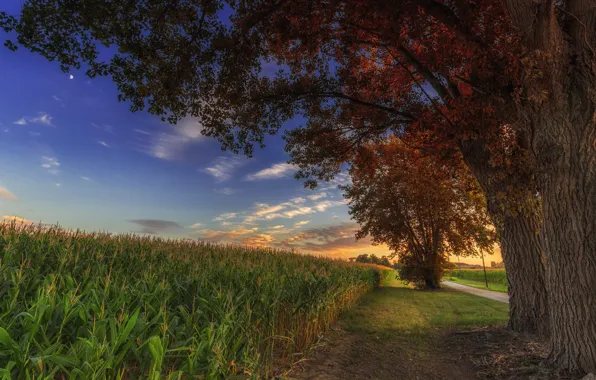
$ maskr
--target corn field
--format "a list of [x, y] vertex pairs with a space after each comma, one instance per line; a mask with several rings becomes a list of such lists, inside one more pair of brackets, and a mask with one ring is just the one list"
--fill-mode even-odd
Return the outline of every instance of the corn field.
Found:
[[0, 379], [180, 379], [261, 378], [270, 376], [279, 363], [291, 363], [335, 320], [341, 310], [378, 285], [382, 275], [378, 269], [315, 257], [298, 255], [282, 251], [123, 235], [74, 232], [53, 228], [0, 224]]
[[[456, 277], [462, 279], [484, 282], [485, 280], [485, 275], [483, 269], [453, 269], [447, 273], [446, 273], [445, 277]], [[486, 274], [488, 282], [493, 283], [505, 285], [508, 285], [505, 269], [488, 269], [487, 267]]]

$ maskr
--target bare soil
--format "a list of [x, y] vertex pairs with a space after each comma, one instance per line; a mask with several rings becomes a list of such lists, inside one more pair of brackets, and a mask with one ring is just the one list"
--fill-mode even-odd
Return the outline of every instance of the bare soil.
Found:
[[393, 338], [379, 337], [373, 334], [348, 332], [339, 328], [335, 328], [326, 335], [320, 348], [309, 358], [295, 365], [286, 378], [300, 380], [364, 379], [423, 380], [568, 380], [577, 378], [551, 370], [542, 364], [547, 355], [546, 345], [533, 337], [512, 332], [502, 328], [444, 331], [425, 341], [424, 349], [422, 345], [412, 347], [400, 337]]
[[329, 333], [324, 346], [316, 352], [313, 357], [296, 365], [288, 378], [297, 380], [366, 379], [442, 380], [463, 379], [476, 379], [474, 369], [467, 361], [462, 363], [456, 354], [442, 351], [436, 347], [425, 350], [413, 350], [408, 345], [404, 345], [403, 339], [379, 338], [373, 334], [351, 333], [340, 329], [336, 329]]

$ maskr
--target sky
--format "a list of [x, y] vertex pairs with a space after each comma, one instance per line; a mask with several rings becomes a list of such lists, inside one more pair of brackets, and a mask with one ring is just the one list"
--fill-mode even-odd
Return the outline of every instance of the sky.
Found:
[[[385, 246], [372, 246], [369, 239], [355, 241], [354, 234], [359, 227], [349, 218], [348, 208], [337, 185], [349, 181], [348, 175], [341, 175], [332, 183], [322, 183], [317, 190], [304, 189], [302, 182], [293, 178], [296, 169], [290, 164], [280, 135], [268, 137], [265, 149], [256, 149], [252, 159], [223, 152], [216, 140], [202, 135], [200, 121], [190, 118], [184, 119], [174, 127], [147, 113], [130, 113], [128, 104], [117, 101], [117, 89], [109, 78], [88, 79], [82, 72], [63, 73], [56, 64], [24, 49], [12, 52], [1, 46], [0, 54], [0, 219], [34, 223], [59, 224], [65, 228], [122, 233], [134, 233], [175, 238], [199, 239], [211, 242], [267, 246], [339, 258], [354, 257], [365, 252], [382, 256], [390, 253]], [[296, 119], [288, 123], [287, 128], [299, 125], [304, 120]], [[489, 257], [487, 261], [500, 261], [500, 257]], [[461, 260], [477, 263], [479, 259]]]

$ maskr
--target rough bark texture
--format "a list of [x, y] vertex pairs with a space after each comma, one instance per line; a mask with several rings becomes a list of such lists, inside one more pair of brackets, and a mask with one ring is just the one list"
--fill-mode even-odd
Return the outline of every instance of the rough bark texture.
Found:
[[586, 108], [584, 100], [595, 96], [591, 88], [591, 94], [579, 91], [566, 98], [572, 100], [567, 112], [541, 118], [541, 126], [545, 134], [535, 139], [534, 145], [539, 159], [543, 162], [542, 169], [541, 190], [543, 201], [544, 223], [543, 228], [548, 256], [547, 289], [549, 293], [552, 340], [551, 363], [558, 367], [579, 372], [596, 372], [596, 126], [593, 120], [596, 109], [593, 102]]
[[557, 367], [577, 372], [596, 372], [596, 67], [594, 46], [596, 42], [596, 0], [581, 0], [529, 2], [514, 0], [505, 0], [504, 4], [514, 24], [521, 31], [526, 53], [522, 83], [524, 94], [519, 100], [520, 107], [518, 129], [524, 130], [531, 138], [531, 147], [538, 166], [544, 218], [543, 231], [548, 265], [546, 279], [552, 335], [550, 362]]
[[508, 291], [510, 298], [510, 316], [509, 327], [515, 331], [536, 334], [544, 338], [548, 338], [550, 330], [547, 297], [545, 282], [544, 244], [540, 234], [541, 227], [539, 210], [528, 210], [527, 206], [525, 212], [513, 213], [498, 201], [498, 193], [505, 191], [505, 180], [489, 162], [490, 156], [481, 141], [468, 141], [461, 144], [461, 149], [464, 159], [479, 182], [486, 196], [489, 214], [493, 220], [499, 235], [502, 255], [508, 278]]

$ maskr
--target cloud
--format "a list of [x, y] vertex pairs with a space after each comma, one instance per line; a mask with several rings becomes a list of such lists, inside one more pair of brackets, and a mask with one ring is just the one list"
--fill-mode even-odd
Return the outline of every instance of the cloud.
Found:
[[215, 192], [220, 194], [227, 195], [231, 195], [237, 192], [233, 189], [232, 188], [224, 187], [225, 188], [218, 189], [214, 189]]
[[351, 178], [349, 174], [345, 172], [342, 172], [335, 175], [334, 179], [328, 182], [327, 181], [328, 186], [321, 188], [321, 191], [333, 189], [337, 189], [339, 185], [346, 185], [351, 184]]
[[65, 104], [62, 99], [55, 95], [52, 95], [52, 98], [58, 102], [59, 102], [62, 107], [64, 108], [65, 106]]
[[146, 153], [157, 158], [167, 160], [173, 160], [181, 158], [182, 155], [189, 147], [203, 139], [202, 131], [203, 127], [198, 118], [188, 117], [182, 119], [173, 127], [168, 125], [171, 131], [154, 134], [135, 128], [135, 132], [146, 136], [150, 136], [150, 140], [141, 150]]
[[217, 182], [221, 182], [229, 180], [236, 168], [244, 164], [240, 157], [235, 156], [231, 157], [218, 157], [214, 160], [210, 166], [200, 170], [210, 175], [215, 178]]
[[108, 124], [104, 124], [100, 125], [95, 123], [91, 123], [92, 126], [95, 127], [95, 128], [107, 133], [114, 134], [113, 127], [113, 126]]
[[29, 118], [29, 122], [36, 124], [40, 124], [50, 126], [54, 126], [54, 124], [52, 124], [52, 122], [53, 116], [52, 118], [49, 114], [42, 112], [40, 112], [37, 117]]
[[176, 229], [184, 228], [181, 225], [174, 221], [163, 220], [155, 219], [133, 219], [128, 221], [141, 227], [140, 233], [151, 234], [153, 235]]
[[0, 187], [0, 198], [3, 198], [11, 200], [16, 200], [18, 199], [16, 195], [11, 192], [7, 189], [3, 187]]
[[254, 181], [259, 180], [280, 178], [285, 177], [290, 174], [293, 174], [297, 169], [294, 165], [286, 163], [277, 163], [268, 168], [264, 169], [252, 174], [247, 175], [246, 178], [247, 181]]
[[221, 221], [229, 219], [235, 218], [239, 215], [236, 213], [224, 213], [213, 219], [215, 221]]
[[282, 229], [286, 226], [282, 225], [278, 225], [270, 227], [270, 229]]
[[80, 178], [86, 181], [91, 181], [91, 178], [86, 176], [80, 176]]
[[302, 221], [295, 223], [294, 227], [298, 228], [309, 223], [310, 221], [308, 220], [304, 220], [306, 221]]
[[220, 224], [221, 226], [225, 226], [224, 227], [233, 225], [234, 223], [226, 221], [222, 221]]
[[144, 130], [138, 129], [134, 129], [133, 131], [140, 134], [148, 136], [149, 136], [153, 135], [149, 132]]
[[196, 223], [192, 225], [191, 224], [190, 228], [198, 228], [203, 225], [200, 223]]
[[111, 146], [105, 142], [103, 141], [97, 141], [97, 143], [107, 148], [111, 148]]
[[[289, 202], [286, 202], [275, 205], [271, 205], [260, 203], [256, 203], [253, 209], [248, 215], [244, 217], [244, 223], [249, 224], [253, 224], [257, 221], [262, 220], [271, 220], [281, 218], [291, 219], [301, 215], [307, 215], [319, 212], [323, 212], [332, 207], [345, 205], [345, 201], [330, 201], [332, 200], [323, 201], [309, 205], [303, 203], [307, 201], [294, 202], [296, 198], [292, 198]], [[242, 214], [247, 214], [246, 212]]]
[[339, 219], [339, 217], [335, 215], [331, 217], [333, 218], [331, 219], [335, 220]]
[[2, 219], [7, 222], [14, 222], [20, 224], [25, 224], [30, 225], [34, 223], [33, 221], [23, 218], [17, 216], [13, 216], [5, 215], [1, 217], [3, 218]]
[[286, 206], [285, 204], [276, 205], [274, 206], [270, 206], [266, 204], [257, 204], [257, 209], [254, 214], [257, 216], [262, 216], [273, 213], [282, 210], [287, 207]]
[[355, 234], [359, 227], [354, 223], [343, 223], [341, 224], [310, 229], [290, 236], [280, 242], [273, 245], [275, 247], [287, 249], [294, 249], [305, 252], [312, 252], [329, 256], [340, 257], [346, 257], [365, 252], [376, 251], [381, 253], [382, 256], [390, 253], [389, 249], [384, 245], [378, 246], [372, 246], [371, 239], [367, 238], [356, 241]]
[[303, 203], [307, 200], [306, 199], [301, 197], [298, 197], [290, 199], [290, 202], [295, 203]]
[[259, 230], [256, 227], [248, 229], [243, 226], [241, 226], [236, 229], [232, 230], [220, 230], [206, 229], [195, 231], [199, 235], [199, 239], [207, 242], [220, 243], [242, 244], [245, 237], [250, 234], [254, 234]]
[[321, 192], [323, 193], [320, 193], [308, 196], [308, 199], [313, 200], [313, 201], [316, 200], [327, 197], [327, 194], [325, 192]]
[[257, 234], [246, 238], [242, 240], [242, 244], [244, 245], [262, 247], [268, 247], [274, 240], [274, 239], [271, 235], [265, 234]]
[[61, 172], [57, 168], [61, 166], [60, 163], [57, 158], [54, 157], [42, 156], [42, 163], [41, 167], [48, 170], [47, 171], [51, 174], [55, 175]]
[[44, 112], [39, 112], [37, 117], [28, 117], [26, 116], [14, 122], [13, 123], [13, 124], [22, 125], [26, 125], [30, 123], [35, 124], [40, 124], [54, 127], [56, 126], [52, 123], [53, 117], [48, 114]]
[[61, 188], [61, 183], [55, 183], [55, 186], [59, 188], [60, 186]]
[[313, 207], [318, 211], [322, 212], [329, 208], [346, 204], [346, 201], [321, 201], [323, 202], [316, 203]]

